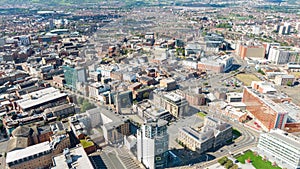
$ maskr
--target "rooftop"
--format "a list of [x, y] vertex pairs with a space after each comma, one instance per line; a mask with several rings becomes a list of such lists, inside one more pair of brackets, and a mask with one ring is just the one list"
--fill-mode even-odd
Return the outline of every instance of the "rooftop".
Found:
[[46, 152], [47, 151], [51, 151], [51, 147], [49, 141], [48, 141], [27, 147], [23, 149], [17, 150], [12, 151], [7, 153], [6, 162], [7, 163], [9, 163], [23, 159], [30, 156], [36, 155], [40, 153]]
[[278, 139], [282, 142], [291, 146], [292, 146], [299, 151], [300, 151], [300, 142], [299, 137], [297, 137], [293, 135], [287, 133], [282, 130], [278, 129], [273, 129], [275, 130], [271, 130], [270, 133], [268, 133], [264, 134], [272, 137], [276, 139]]
[[178, 94], [171, 92], [173, 93], [168, 93], [164, 95], [164, 97], [174, 102], [178, 102], [182, 100], [184, 100], [186, 99]]
[[[69, 154], [61, 154], [57, 156], [53, 157], [54, 168], [53, 166], [52, 169], [66, 169], [70, 168], [83, 169], [92, 169], [94, 168], [88, 157], [83, 148], [84, 147], [79, 146], [69, 150], [70, 151]], [[65, 158], [69, 155], [70, 158], [69, 159]]]
[[[262, 102], [271, 108], [278, 113], [287, 113], [289, 112], [285, 109], [279, 104], [273, 101], [273, 99], [283, 99], [288, 97], [284, 97], [284, 96], [277, 93], [270, 93], [272, 94], [264, 93], [260, 93], [254, 89], [253, 89], [250, 87], [245, 87], [245, 89], [246, 89], [255, 96], [259, 97]], [[275, 91], [275, 92], [277, 91], [273, 88]]]
[[67, 94], [65, 93], [61, 93], [60, 90], [51, 87], [48, 88], [39, 90], [25, 95], [21, 95], [22, 99], [21, 99], [15, 102], [23, 109], [25, 109], [29, 108], [45, 103], [49, 102], [53, 100], [61, 98], [67, 96]]

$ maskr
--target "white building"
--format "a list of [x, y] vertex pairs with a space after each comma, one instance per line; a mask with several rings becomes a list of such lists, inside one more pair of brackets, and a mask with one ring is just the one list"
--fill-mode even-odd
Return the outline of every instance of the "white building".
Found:
[[71, 149], [67, 149], [69, 148], [64, 149], [63, 154], [58, 155], [53, 157], [53, 167], [50, 169], [64, 169], [68, 168], [85, 169], [92, 169], [94, 168], [85, 151], [82, 146], [79, 146]]
[[198, 64], [196, 60], [183, 60], [182, 64], [183, 64], [184, 67], [192, 68], [193, 69], [197, 69]]
[[290, 50], [290, 47], [280, 47], [274, 46], [270, 48], [268, 56], [268, 61], [272, 62], [274, 64], [285, 64], [289, 62], [290, 56], [290, 55], [294, 52]]
[[297, 33], [300, 33], [300, 23], [299, 21], [296, 25], [295, 30], [299, 32]]
[[265, 133], [260, 135], [259, 143], [258, 144], [258, 148], [260, 149], [268, 155], [275, 156], [276, 160], [277, 162], [277, 159], [280, 163], [291, 166], [289, 168], [297, 169], [300, 168], [300, 142], [299, 137], [294, 136], [283, 131], [279, 129], [274, 129], [276, 130], [271, 130], [270, 133]]
[[261, 29], [259, 28], [261, 27], [256, 25], [252, 27], [252, 33], [256, 35], [259, 35], [261, 31], [260, 32]]
[[286, 27], [284, 26], [280, 26], [278, 34], [279, 32], [280, 35], [284, 35], [286, 31]]
[[295, 76], [293, 75], [280, 75], [276, 76], [274, 81], [276, 85], [292, 85], [295, 79]]
[[137, 154], [138, 160], [144, 164], [146, 168], [152, 169], [159, 168], [166, 168], [167, 166], [168, 154], [168, 148], [169, 136], [167, 132], [167, 121], [158, 119], [160, 120], [157, 121], [149, 122], [143, 125], [137, 132]]
[[89, 88], [89, 97], [93, 98], [97, 100], [101, 100], [100, 99], [101, 94], [105, 92], [110, 91], [110, 86], [108, 85], [97, 82], [95, 83], [90, 84], [88, 88]]

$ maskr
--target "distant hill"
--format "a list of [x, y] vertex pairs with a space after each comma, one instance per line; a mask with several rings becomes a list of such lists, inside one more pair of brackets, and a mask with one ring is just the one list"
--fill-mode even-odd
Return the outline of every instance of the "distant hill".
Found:
[[0, 0], [0, 4], [23, 4], [21, 3], [26, 4], [34, 3], [49, 4], [73, 4], [88, 3], [92, 3], [104, 1], [106, 0]]

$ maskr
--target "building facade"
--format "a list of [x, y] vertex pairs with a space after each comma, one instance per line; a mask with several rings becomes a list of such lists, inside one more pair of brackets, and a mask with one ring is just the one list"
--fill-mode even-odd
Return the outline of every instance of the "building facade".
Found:
[[153, 99], [155, 104], [161, 107], [170, 112], [170, 114], [177, 118], [183, 117], [188, 111], [189, 107], [189, 104], [185, 98], [178, 94], [174, 92], [166, 93], [162, 93], [158, 91], [153, 93]]
[[63, 66], [65, 80], [66, 86], [72, 88], [72, 89], [76, 89], [76, 86], [77, 82], [81, 82], [85, 83], [87, 80], [87, 78], [86, 69], [81, 67], [76, 67], [67, 66]]
[[282, 163], [290, 165], [291, 168], [295, 169], [299, 169], [300, 167], [300, 142], [299, 137], [294, 136], [283, 131], [278, 129], [274, 129], [276, 130], [271, 130], [270, 133], [265, 133], [260, 135], [259, 141], [258, 144], [258, 148], [262, 150], [264, 152], [273, 156]]
[[243, 93], [243, 97], [242, 102], [246, 104], [246, 109], [250, 112], [249, 115], [256, 119], [258, 124], [265, 130], [268, 131], [274, 128], [276, 128], [283, 129], [287, 121], [288, 114], [287, 111], [278, 104], [278, 100], [273, 100], [272, 98], [276, 97], [276, 92], [277, 92], [273, 87], [268, 84], [266, 84], [263, 82], [252, 82], [252, 87], [245, 87]]
[[169, 136], [167, 132], [167, 121], [163, 120], [160, 120], [156, 121], [148, 122], [142, 126], [137, 132], [137, 154], [138, 160], [144, 164], [146, 168], [153, 169], [160, 169], [165, 168], [167, 167], [168, 159], [168, 148]]
[[232, 139], [232, 126], [217, 119], [207, 116], [204, 121], [204, 125], [201, 129], [200, 131], [190, 127], [184, 127], [179, 129], [178, 140], [180, 142], [184, 145], [189, 149], [193, 151], [196, 151], [200, 153], [203, 153], [211, 149], [219, 148], [219, 147], [223, 146], [226, 142], [227, 141]]

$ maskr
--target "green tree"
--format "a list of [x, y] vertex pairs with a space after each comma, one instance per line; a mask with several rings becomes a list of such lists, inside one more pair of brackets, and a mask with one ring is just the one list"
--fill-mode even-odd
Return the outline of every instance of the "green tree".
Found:
[[93, 108], [95, 108], [95, 105], [90, 103], [88, 100], [84, 100], [81, 106], [80, 111], [83, 112], [84, 112]]
[[292, 81], [288, 81], [287, 84], [287, 86], [292, 86], [293, 82], [292, 84]]
[[265, 73], [260, 69], [259, 68], [258, 73], [262, 73], [260, 74], [265, 75]]
[[229, 169], [238, 169], [239, 168], [237, 164], [235, 164]]
[[149, 98], [149, 92], [145, 92], [144, 94], [143, 92], [143, 99], [145, 99]]
[[225, 166], [226, 169], [228, 169], [232, 167], [233, 165], [233, 161], [231, 160], [227, 160], [227, 161], [224, 166]]
[[222, 158], [217, 161], [222, 165], [227, 164], [225, 163], [229, 160], [228, 159], [225, 155], [225, 157], [222, 157]]
[[79, 105], [80, 104], [83, 104], [84, 99], [82, 97], [78, 97], [77, 101]]

